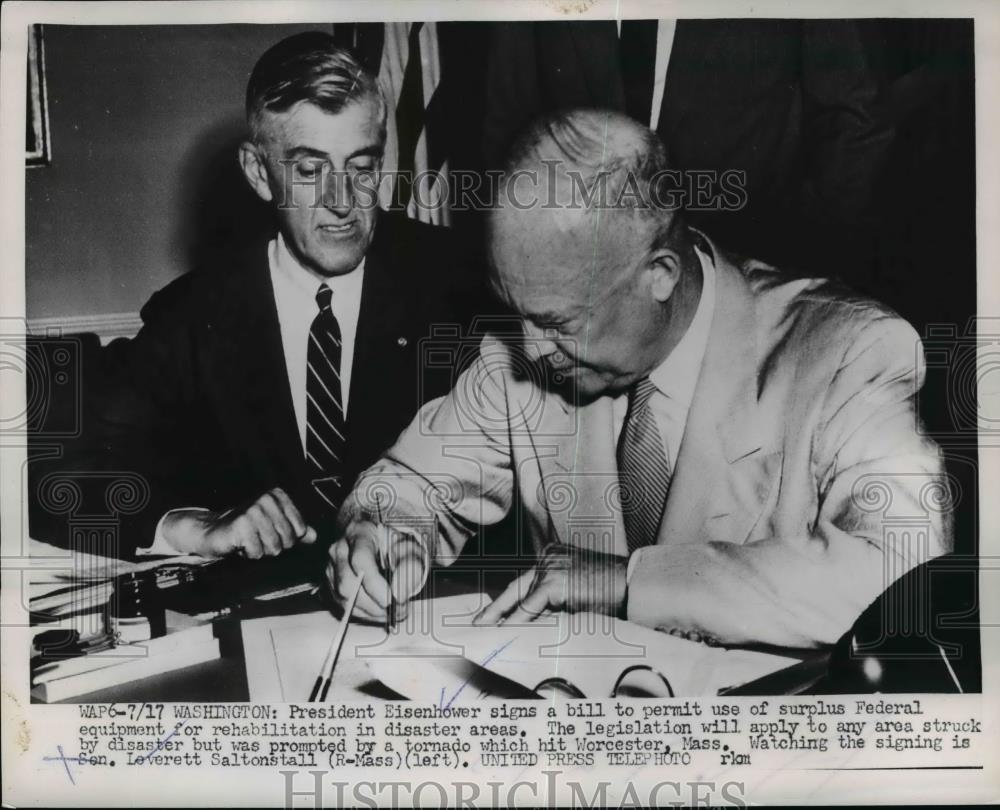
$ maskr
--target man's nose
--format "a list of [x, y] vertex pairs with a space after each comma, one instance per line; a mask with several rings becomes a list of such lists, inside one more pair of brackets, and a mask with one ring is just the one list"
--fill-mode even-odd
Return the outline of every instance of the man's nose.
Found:
[[347, 216], [354, 207], [354, 187], [348, 172], [331, 171], [327, 178], [323, 188], [323, 206], [340, 216]]

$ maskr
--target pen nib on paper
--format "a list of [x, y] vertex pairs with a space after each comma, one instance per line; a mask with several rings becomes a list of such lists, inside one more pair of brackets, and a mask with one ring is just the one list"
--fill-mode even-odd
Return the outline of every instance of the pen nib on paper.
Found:
[[379, 551], [380, 565], [385, 576], [389, 588], [385, 630], [391, 636], [395, 621], [395, 604], [392, 590], [393, 584], [393, 574], [389, 557], [389, 542], [388, 529], [384, 523], [381, 507], [381, 493], [376, 492], [375, 496], [376, 506], [376, 514], [379, 530], [382, 534], [379, 545]]
[[308, 702], [325, 702], [332, 682], [334, 672], [346, 635], [355, 604], [363, 584], [363, 576], [358, 581], [355, 589], [345, 607], [338, 631], [333, 640], [324, 659], [323, 665], [318, 675], [308, 698]]

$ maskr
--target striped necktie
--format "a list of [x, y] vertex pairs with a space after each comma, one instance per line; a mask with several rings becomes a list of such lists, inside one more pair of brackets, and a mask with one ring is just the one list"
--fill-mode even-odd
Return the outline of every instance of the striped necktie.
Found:
[[345, 424], [340, 377], [341, 349], [341, 335], [340, 328], [331, 308], [332, 292], [324, 282], [318, 289], [316, 299], [319, 310], [310, 328], [307, 361], [306, 457], [312, 474], [314, 490], [334, 510], [338, 509], [341, 501], [341, 477], [346, 444], [345, 437]]
[[671, 470], [665, 447], [654, 416], [649, 407], [649, 399], [657, 390], [647, 377], [637, 383], [630, 392], [628, 412], [619, 440], [617, 454], [623, 516], [629, 552], [654, 543], [656, 539], [671, 479]]

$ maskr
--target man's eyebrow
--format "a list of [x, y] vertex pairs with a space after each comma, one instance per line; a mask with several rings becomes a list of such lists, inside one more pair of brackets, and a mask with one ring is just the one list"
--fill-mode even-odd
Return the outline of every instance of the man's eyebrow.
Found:
[[[329, 159], [328, 153], [316, 148], [302, 145], [289, 148], [284, 155], [289, 158], [308, 157], [313, 157], [325, 159]], [[384, 152], [384, 148], [378, 145], [371, 145], [360, 148], [347, 156], [345, 162], [355, 158], [364, 156], [381, 157]]]
[[372, 144], [361, 148], [353, 152], [347, 156], [346, 160], [350, 160], [359, 157], [369, 157], [367, 156], [378, 158], [383, 156], [384, 152], [384, 146], [376, 144]]
[[326, 159], [329, 155], [321, 150], [305, 146], [296, 146], [289, 149], [285, 152], [286, 157], [314, 157]]

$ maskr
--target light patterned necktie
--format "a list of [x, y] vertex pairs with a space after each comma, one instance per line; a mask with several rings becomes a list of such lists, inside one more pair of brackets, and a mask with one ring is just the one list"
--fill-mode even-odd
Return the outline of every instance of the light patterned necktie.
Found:
[[617, 453], [619, 476], [622, 492], [622, 509], [628, 547], [630, 553], [643, 546], [653, 544], [656, 539], [671, 479], [671, 469], [663, 441], [654, 416], [649, 407], [649, 400], [657, 390], [647, 377], [635, 384], [629, 395], [629, 407], [619, 440]]
[[319, 310], [310, 328], [307, 361], [306, 457], [312, 473], [313, 487], [320, 497], [333, 510], [338, 509], [342, 499], [341, 478], [346, 445], [346, 435], [340, 376], [341, 352], [341, 330], [331, 308], [332, 292], [324, 282], [318, 289], [316, 299]]

